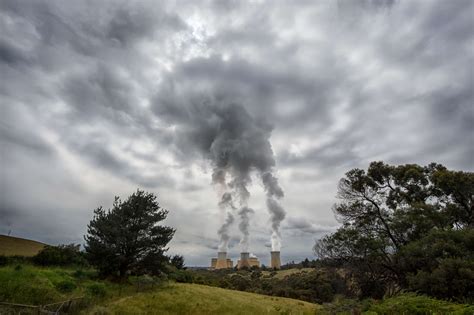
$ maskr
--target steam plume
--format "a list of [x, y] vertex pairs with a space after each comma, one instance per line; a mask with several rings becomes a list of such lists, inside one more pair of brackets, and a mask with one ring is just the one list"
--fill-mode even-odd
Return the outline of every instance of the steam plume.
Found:
[[285, 212], [277, 200], [283, 197], [283, 191], [273, 173], [275, 162], [274, 156], [269, 139], [272, 128], [265, 121], [253, 118], [242, 105], [232, 104], [224, 106], [213, 104], [211, 99], [207, 101], [189, 106], [164, 106], [164, 114], [171, 118], [175, 124], [178, 136], [183, 136], [186, 142], [185, 147], [194, 146], [211, 161], [213, 168], [212, 180], [213, 184], [224, 187], [225, 193], [220, 197], [219, 206], [227, 209], [227, 218], [218, 233], [221, 239], [221, 245], [226, 247], [228, 242], [228, 229], [233, 221], [233, 211], [237, 209], [233, 202], [238, 201], [238, 214], [240, 218], [239, 229], [242, 234], [241, 246], [243, 250], [249, 247], [249, 234], [250, 214], [253, 210], [247, 207], [250, 194], [247, 188], [251, 181], [251, 171], [258, 172], [266, 190], [267, 198], [267, 207], [270, 214], [272, 231], [272, 250], [279, 250], [281, 242], [279, 229], [281, 221], [285, 218]]
[[252, 208], [244, 207], [239, 211], [238, 215], [239, 214], [241, 220], [239, 224], [239, 229], [242, 233], [242, 237], [240, 243], [242, 252], [249, 252], [249, 227], [250, 219], [249, 215], [255, 211]]
[[[227, 252], [229, 239], [230, 239], [229, 230], [230, 227], [234, 221], [234, 216], [232, 213], [235, 209], [233, 202], [231, 193], [227, 192], [224, 192], [218, 204], [221, 211], [226, 211], [226, 217], [225, 221], [218, 231], [218, 235], [220, 239], [219, 247], [219, 251], [223, 252]], [[225, 185], [221, 183], [221, 187], [225, 189]], [[225, 180], [225, 173], [224, 178]]]

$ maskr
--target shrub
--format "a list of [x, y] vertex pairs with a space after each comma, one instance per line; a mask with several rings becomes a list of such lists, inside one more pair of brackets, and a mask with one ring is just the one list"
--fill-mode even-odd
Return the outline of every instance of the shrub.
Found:
[[105, 297], [106, 293], [106, 288], [104, 284], [100, 283], [96, 283], [89, 285], [86, 289], [88, 294], [93, 297]]
[[374, 304], [370, 306], [369, 311], [378, 314], [411, 314], [415, 315], [420, 314], [420, 315], [429, 314], [474, 314], [474, 306], [470, 305], [457, 304], [445, 301], [438, 300], [424, 296], [418, 295], [411, 293], [407, 293], [391, 298], [387, 299], [378, 304]]
[[55, 285], [55, 286], [57, 289], [59, 291], [63, 293], [69, 293], [73, 291], [76, 287], [76, 285], [74, 282], [67, 280], [63, 280]]
[[62, 266], [69, 265], [86, 266], [87, 262], [84, 256], [84, 253], [80, 251], [80, 245], [71, 244], [67, 245], [52, 246], [46, 245], [38, 254], [33, 257], [33, 262], [38, 265], [45, 266]]
[[177, 282], [184, 283], [192, 283], [193, 281], [193, 276], [191, 272], [184, 270], [177, 270], [173, 272], [172, 272], [168, 275], [169, 279], [173, 280]]
[[8, 264], [8, 258], [6, 256], [2, 255], [0, 255], [0, 266], [4, 266]]

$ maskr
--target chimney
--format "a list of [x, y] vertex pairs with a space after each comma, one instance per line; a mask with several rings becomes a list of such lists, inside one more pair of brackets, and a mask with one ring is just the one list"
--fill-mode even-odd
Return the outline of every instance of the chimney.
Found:
[[271, 268], [280, 269], [281, 265], [280, 256], [280, 251], [271, 251]]
[[239, 269], [245, 267], [250, 267], [249, 258], [250, 256], [248, 252], [243, 252], [242, 251], [241, 256], [238, 266]]
[[218, 252], [218, 256], [216, 264], [215, 269], [220, 269], [227, 268], [227, 253], [225, 252]]

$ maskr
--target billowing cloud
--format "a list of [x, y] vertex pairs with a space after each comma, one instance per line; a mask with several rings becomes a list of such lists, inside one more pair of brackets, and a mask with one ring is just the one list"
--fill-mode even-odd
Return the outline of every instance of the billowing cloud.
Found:
[[[297, 259], [310, 255], [315, 235], [327, 234], [336, 224], [331, 210], [339, 178], [351, 167], [366, 167], [371, 160], [383, 160], [389, 163], [427, 163], [435, 161], [455, 169], [473, 170], [474, 143], [473, 32], [473, 1], [406, 1], [392, 0], [269, 2], [211, 1], [166, 3], [115, 1], [2, 1], [0, 5], [0, 147], [0, 232], [55, 243], [80, 242], [93, 209], [99, 205], [110, 206], [115, 195], [126, 197], [138, 187], [156, 192], [162, 205], [171, 211], [167, 222], [178, 229], [170, 250], [188, 257], [187, 265], [205, 265], [220, 245], [216, 232], [228, 218], [228, 211], [220, 211], [211, 183], [223, 178], [213, 162], [209, 139], [215, 139], [215, 112], [245, 113], [252, 119], [251, 130], [262, 132], [271, 146], [250, 138], [247, 155], [273, 169], [239, 178], [253, 198], [229, 214], [248, 225], [230, 225], [226, 232], [230, 255], [238, 254], [241, 235], [251, 235], [250, 251], [260, 257], [269, 251], [273, 225], [283, 237], [282, 259]], [[231, 129], [249, 128], [244, 119], [220, 119]], [[240, 212], [244, 205], [255, 212]], [[265, 210], [268, 201], [275, 211]]]

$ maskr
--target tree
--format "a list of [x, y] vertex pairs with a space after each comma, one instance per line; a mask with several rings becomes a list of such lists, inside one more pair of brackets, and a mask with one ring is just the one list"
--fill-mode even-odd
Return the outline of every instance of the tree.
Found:
[[408, 287], [408, 274], [417, 271], [402, 268], [397, 261], [397, 254], [413, 242], [417, 242], [434, 230], [471, 229], [473, 224], [474, 173], [447, 170], [443, 165], [433, 163], [427, 166], [412, 164], [393, 166], [378, 162], [372, 162], [367, 171], [356, 169], [350, 170], [339, 183], [338, 197], [342, 201], [334, 205], [333, 209], [336, 218], [343, 224], [336, 232], [323, 238], [316, 243], [314, 249], [319, 258], [335, 261], [346, 266], [353, 274], [358, 283], [361, 295], [377, 297], [386, 293], [388, 289]]
[[166, 218], [168, 211], [160, 207], [154, 194], [138, 190], [124, 201], [116, 197], [112, 208], [106, 211], [101, 206], [94, 211], [94, 216], [88, 225], [85, 248], [90, 264], [96, 267], [102, 276], [115, 275], [124, 276], [129, 273], [142, 274], [147, 273], [156, 274], [160, 272], [163, 262], [168, 259], [163, 255], [167, 250], [166, 246], [173, 237], [175, 231], [172, 227], [158, 225], [158, 223]]
[[183, 256], [179, 255], [174, 255], [170, 260], [171, 265], [172, 265], [178, 269], [185, 269], [184, 260]]

